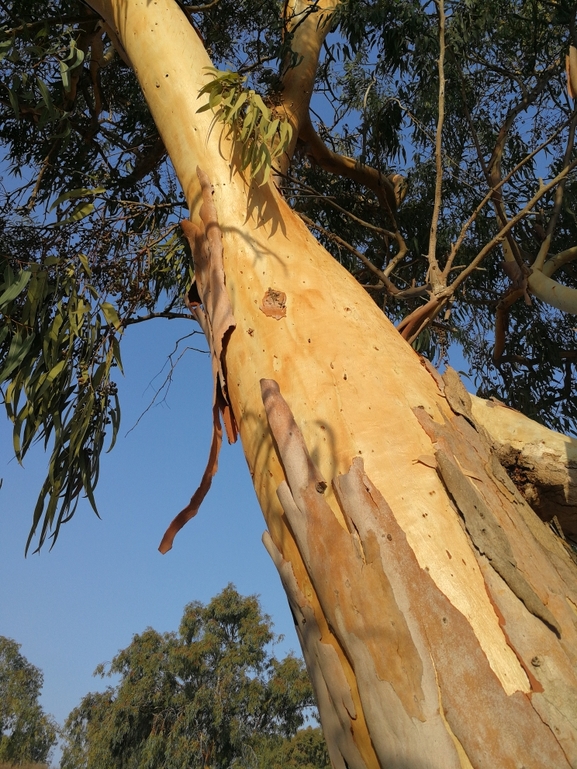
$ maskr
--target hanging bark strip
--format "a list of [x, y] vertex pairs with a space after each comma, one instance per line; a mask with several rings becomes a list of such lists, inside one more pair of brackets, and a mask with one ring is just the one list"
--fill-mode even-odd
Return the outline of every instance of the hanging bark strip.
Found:
[[[331, 707], [321, 708], [324, 729], [353, 735], [354, 722], [364, 718], [380, 766], [417, 766], [426, 743], [438, 766], [463, 768], [573, 766], [577, 754], [569, 726], [577, 715], [569, 693], [575, 688], [575, 624], [562, 593], [562, 581], [541, 550], [542, 558], [530, 564], [535, 575], [524, 574], [516, 557], [517, 543], [535, 536], [524, 523], [487, 517], [473, 484], [461, 498], [459, 488], [472, 479], [482, 486], [484, 495], [507, 497], [510, 505], [524, 504], [511, 484], [502, 490], [507, 477], [495, 478], [491, 453], [477, 450], [478, 435], [466, 416], [455, 415], [455, 424], [439, 425], [424, 413], [419, 415], [426, 430], [434, 430], [438, 448], [436, 459], [440, 474], [455, 499], [472, 542], [472, 555], [482, 563], [488, 593], [501, 619], [501, 627], [527, 679], [527, 693], [518, 689], [508, 692], [493, 671], [470, 624], [422, 568], [385, 499], [364, 472], [363, 459], [354, 457], [349, 471], [333, 480], [333, 487], [347, 527], [341, 526], [324, 497], [328, 485], [314, 464], [289, 407], [274, 380], [261, 380], [261, 389], [269, 426], [286, 476], [277, 493], [324, 616], [344, 657], [351, 662], [359, 698], [354, 697], [333, 645], [323, 643], [310, 592], [297, 583], [296, 574], [269, 537], [264, 540], [285, 584], [309, 668], [316, 679], [316, 689]], [[354, 739], [331, 744], [333, 766], [363, 769], [369, 765], [356, 751]], [[516, 624], [524, 629], [522, 634], [509, 624], [511, 598], [517, 611], [529, 610], [538, 620]], [[469, 411], [464, 394], [455, 393], [452, 380], [448, 377], [446, 399], [460, 411]], [[554, 658], [541, 665], [529, 649], [542, 648], [557, 646]], [[552, 667], [563, 691], [544, 691], [540, 676], [553, 676]], [[545, 715], [557, 708], [561, 727], [554, 733], [546, 724]], [[447, 468], [446, 456], [463, 456], [463, 468]], [[478, 712], [494, 714], [488, 719], [478, 720]], [[362, 704], [362, 714], [353, 708], [354, 699]], [[496, 588], [495, 575], [504, 580]], [[348, 717], [349, 729], [341, 729]]]
[[196, 514], [210, 487], [218, 466], [218, 458], [222, 442], [221, 413], [229, 442], [234, 443], [237, 437], [237, 427], [228, 399], [224, 355], [228, 338], [236, 326], [225, 283], [222, 236], [213, 199], [213, 191], [208, 175], [197, 166], [197, 173], [202, 189], [202, 205], [200, 209], [200, 225], [184, 220], [181, 225], [192, 249], [195, 271], [195, 281], [188, 298], [191, 311], [203, 329], [210, 347], [214, 387], [213, 394], [213, 430], [208, 461], [199, 486], [186, 507], [176, 516], [163, 536], [159, 549], [163, 554], [171, 549], [175, 535]]

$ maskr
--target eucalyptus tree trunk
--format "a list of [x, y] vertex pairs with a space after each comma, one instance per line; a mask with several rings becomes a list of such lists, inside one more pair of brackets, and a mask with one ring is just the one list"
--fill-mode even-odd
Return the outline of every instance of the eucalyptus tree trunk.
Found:
[[[214, 459], [219, 437], [218, 411], [222, 410], [231, 438], [237, 427], [267, 527], [264, 539], [285, 587], [316, 695], [334, 769], [497, 767], [577, 767], [577, 584], [575, 567], [563, 543], [534, 513], [509, 479], [476, 421], [469, 400], [456, 375], [437, 376], [401, 337], [357, 282], [320, 246], [272, 185], [247, 184], [231, 163], [235, 150], [208, 112], [198, 112], [210, 62], [198, 35], [173, 0], [91, 0], [137, 75], [189, 203], [192, 221], [184, 226], [194, 250], [198, 298], [191, 293], [191, 305], [209, 336], [216, 378]], [[184, 516], [195, 513], [197, 499]]]

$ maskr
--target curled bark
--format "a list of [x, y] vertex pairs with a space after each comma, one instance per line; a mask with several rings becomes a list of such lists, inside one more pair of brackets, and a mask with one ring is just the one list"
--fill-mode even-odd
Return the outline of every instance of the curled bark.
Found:
[[572, 44], [569, 49], [569, 53], [566, 57], [566, 70], [568, 94], [572, 100], [575, 100], [577, 93], [577, 49]]
[[225, 285], [223, 262], [222, 235], [218, 222], [216, 208], [212, 199], [213, 190], [207, 174], [197, 167], [197, 172], [202, 190], [203, 203], [200, 210], [200, 224], [182, 221], [183, 231], [190, 243], [194, 258], [196, 288], [198, 289], [198, 301], [189, 302], [191, 309], [204, 331], [208, 341], [211, 353], [214, 387], [213, 396], [213, 428], [208, 461], [199, 486], [186, 507], [176, 516], [163, 536], [159, 549], [164, 554], [172, 548], [174, 538], [178, 532], [198, 511], [210, 487], [218, 466], [218, 458], [222, 441], [222, 429], [220, 419], [222, 413], [229, 442], [235, 442], [237, 435], [237, 427], [228, 399], [224, 355], [228, 339], [236, 325]]

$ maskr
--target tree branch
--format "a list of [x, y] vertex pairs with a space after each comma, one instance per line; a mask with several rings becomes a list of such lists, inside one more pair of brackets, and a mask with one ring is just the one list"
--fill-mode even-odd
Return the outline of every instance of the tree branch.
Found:
[[[132, 318], [123, 319], [122, 324], [125, 327], [158, 318], [171, 320], [174, 319], [183, 319], [192, 321], [196, 319], [189, 312], [161, 311], [159, 312], [151, 312], [145, 315], [136, 316]], [[188, 336], [201, 332], [194, 331], [187, 335]]]
[[390, 280], [386, 274], [375, 265], [361, 252], [338, 236], [328, 231], [301, 212], [297, 212], [301, 219], [310, 227], [315, 229], [356, 256], [383, 284], [389, 294], [394, 295], [401, 293], [400, 289]]
[[[558, 72], [559, 68], [557, 63], [555, 66], [546, 71], [544, 76], [540, 79], [532, 90], [525, 92], [522, 99], [515, 106], [510, 109], [500, 130], [490, 159], [485, 171], [489, 186], [494, 189], [499, 189], [498, 184], [501, 178], [501, 164], [505, 143], [510, 130], [517, 116], [531, 105], [543, 91], [549, 82], [552, 76]], [[504, 256], [506, 261], [515, 261], [522, 270], [525, 266], [519, 247], [510, 233], [504, 243]], [[507, 222], [507, 217], [504, 209], [502, 192], [498, 191], [493, 197], [495, 210], [501, 227], [505, 226]]]
[[314, 86], [321, 48], [330, 29], [331, 18], [340, 0], [286, 0], [284, 15], [286, 25], [285, 36], [290, 38], [290, 51], [283, 62], [281, 68], [282, 89], [280, 110], [284, 112], [293, 129], [293, 134], [286, 152], [279, 160], [280, 174], [286, 174], [292, 158], [302, 127], [309, 118], [310, 101]]
[[299, 139], [304, 142], [304, 150], [311, 160], [324, 170], [329, 172], [352, 180], [364, 186], [374, 192], [382, 208], [392, 216], [404, 197], [404, 178], [398, 174], [386, 176], [376, 169], [365, 165], [354, 159], [334, 152], [326, 146], [314, 128], [308, 114], [299, 132]]
[[[500, 180], [495, 188], [491, 188], [462, 227], [460, 234], [452, 247], [444, 270], [444, 274], [448, 274], [452, 267], [453, 262], [456, 255], [465, 238], [467, 232], [484, 206], [492, 199], [496, 191], [500, 190], [518, 171], [538, 154], [554, 140], [570, 123], [572, 119], [571, 117], [561, 125], [557, 130], [517, 164], [505, 177]], [[488, 181], [489, 177], [486, 169], [486, 165], [483, 158], [477, 136], [469, 111], [465, 102], [464, 107], [470, 126], [473, 138], [478, 154], [478, 158]]]
[[543, 196], [557, 185], [563, 179], [567, 176], [570, 171], [577, 166], [577, 158], [562, 170], [555, 178], [545, 185], [541, 186], [537, 193], [531, 199], [524, 208], [508, 221], [506, 225], [502, 227], [498, 234], [488, 242], [472, 261], [455, 280], [450, 288], [453, 292], [468, 276], [480, 263], [485, 257], [506, 235], [510, 230], [530, 212]]
[[564, 312], [572, 314], [577, 314], [577, 289], [562, 285], [549, 277], [539, 270], [534, 270], [528, 277], [528, 284], [533, 294], [538, 298], [550, 305]]
[[362, 219], [338, 204], [330, 197], [303, 183], [298, 179], [287, 174], [286, 177], [291, 182], [296, 184], [303, 190], [313, 193], [313, 195], [318, 197], [354, 221], [371, 230], [393, 239], [399, 239], [400, 235], [380, 226], [373, 224]]
[[406, 256], [408, 249], [403, 237], [399, 230], [392, 231], [365, 221], [348, 210], [342, 207], [329, 197], [321, 194], [316, 190], [304, 184], [297, 179], [289, 175], [285, 177], [292, 182], [297, 184], [301, 189], [309, 191], [317, 195], [334, 208], [366, 228], [379, 233], [388, 238], [396, 241], [399, 249], [397, 253], [387, 265], [383, 271], [384, 275], [389, 277], [396, 266]]
[[439, 78], [438, 107], [438, 117], [435, 142], [436, 175], [434, 203], [430, 229], [428, 258], [429, 264], [429, 276], [434, 292], [445, 287], [446, 283], [440, 270], [436, 255], [437, 235], [442, 199], [443, 164], [442, 151], [442, 135], [445, 107], [445, 77], [444, 70], [445, 48], [445, 23], [444, 0], [435, 0], [438, 14], [439, 42], [438, 72]]
[[298, 141], [304, 142], [306, 152], [312, 160], [324, 170], [348, 178], [371, 189], [376, 195], [382, 207], [392, 215], [405, 194], [401, 175], [386, 176], [376, 169], [361, 164], [352, 158], [335, 153], [326, 146], [313, 127], [310, 115], [310, 102], [314, 87], [321, 49], [331, 28], [331, 19], [341, 0], [287, 0], [285, 8], [286, 34], [291, 36], [291, 52], [283, 64], [281, 75], [282, 81], [281, 103], [277, 109], [284, 112], [293, 129], [293, 135], [286, 151], [279, 159], [278, 165], [280, 175], [286, 175]]
[[[542, 270], [546, 258], [552, 241], [563, 200], [565, 184], [566, 179], [563, 179], [560, 183], [556, 190], [554, 200], [554, 207], [546, 232], [546, 236], [533, 263], [535, 269]], [[577, 123], [577, 112], [575, 112], [571, 120], [563, 162], [563, 167], [565, 167], [570, 163], [573, 153], [575, 130]]]
[[[430, 323], [457, 289], [478, 266], [496, 245], [501, 242], [508, 232], [533, 209], [540, 199], [564, 179], [577, 165], [577, 158], [562, 170], [556, 177], [547, 184], [542, 186], [525, 207], [504, 226], [495, 237], [491, 239], [457, 277], [450, 286], [401, 321], [396, 327], [404, 338], [411, 341]], [[562, 311], [577, 314], [577, 290], [562, 285], [535, 269], [528, 277], [528, 284], [533, 294], [538, 298]], [[484, 201], [492, 194], [492, 190]], [[567, 256], [566, 261], [572, 260]]]
[[550, 277], [559, 269], [577, 258], [577, 245], [561, 252], [555, 256], [546, 261], [542, 269], [543, 274]]

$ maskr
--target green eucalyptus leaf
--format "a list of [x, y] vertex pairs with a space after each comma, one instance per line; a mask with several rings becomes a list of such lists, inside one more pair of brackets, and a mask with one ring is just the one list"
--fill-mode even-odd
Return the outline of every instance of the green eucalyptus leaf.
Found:
[[14, 89], [8, 87], [8, 94], [11, 106], [15, 114], [17, 121], [20, 117], [20, 113], [18, 97]]
[[82, 188], [78, 188], [62, 193], [52, 204], [49, 209], [50, 212], [62, 203], [68, 200], [73, 199], [86, 197], [90, 195], [96, 195], [104, 193], [106, 189], [102, 187], [90, 188]]
[[23, 339], [21, 331], [17, 331], [14, 335], [3, 367], [0, 370], [0, 384], [5, 381], [8, 377], [22, 362], [30, 349], [35, 338], [34, 333], [29, 333]]
[[6, 289], [0, 296], [0, 307], [4, 306], [15, 299], [24, 289], [32, 276], [32, 272], [23, 270], [18, 275], [15, 282]]
[[14, 42], [13, 38], [9, 38], [4, 40], [0, 41], [0, 62], [9, 54]]
[[71, 214], [64, 219], [57, 222], [55, 226], [63, 226], [70, 223], [79, 221], [91, 214], [95, 207], [93, 201], [85, 201], [75, 206]]
[[107, 302], [102, 302], [100, 306], [108, 324], [112, 325], [116, 330], [120, 330], [122, 327], [122, 322], [115, 307], [111, 303]]
[[43, 102], [49, 109], [52, 108], [53, 104], [51, 96], [47, 86], [40, 78], [35, 78], [42, 97]]

